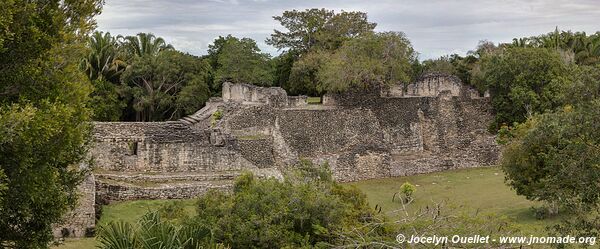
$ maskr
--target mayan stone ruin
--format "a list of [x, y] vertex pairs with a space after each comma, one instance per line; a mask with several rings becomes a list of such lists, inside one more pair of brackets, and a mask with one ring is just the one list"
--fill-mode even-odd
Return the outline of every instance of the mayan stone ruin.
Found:
[[410, 175], [453, 169], [494, 165], [498, 161], [500, 150], [493, 135], [486, 131], [492, 116], [488, 97], [461, 83], [457, 77], [438, 74], [430, 74], [405, 87], [396, 86], [341, 94], [324, 95], [322, 105], [308, 105], [306, 96], [288, 96], [282, 88], [274, 87], [266, 88], [243, 84], [223, 83], [222, 98], [211, 98], [204, 107], [194, 114], [177, 121], [145, 123], [127, 122], [95, 122], [94, 137], [95, 143], [90, 155], [95, 163], [93, 173], [84, 183], [80, 207], [74, 211], [77, 215], [55, 229], [59, 235], [81, 236], [94, 227], [94, 203], [103, 203], [118, 200], [192, 198], [210, 189], [228, 189], [237, 175], [244, 171], [251, 171], [260, 176], [281, 177], [283, 169], [294, 166], [301, 158], [318, 163], [328, 163], [336, 179], [342, 182]]

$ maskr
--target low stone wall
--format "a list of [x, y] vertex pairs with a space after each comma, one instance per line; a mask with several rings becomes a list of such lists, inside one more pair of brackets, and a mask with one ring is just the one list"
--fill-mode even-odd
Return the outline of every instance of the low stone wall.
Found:
[[287, 107], [304, 107], [308, 105], [308, 97], [303, 95], [301, 96], [288, 96]]
[[142, 200], [141, 199], [149, 200], [158, 199], [189, 199], [197, 197], [211, 189], [228, 190], [232, 187], [231, 182], [215, 183], [208, 182], [198, 183], [181, 183], [170, 185], [165, 185], [153, 187], [117, 184], [112, 184], [107, 182], [97, 181], [96, 186], [97, 191], [96, 195], [98, 199], [105, 201]]

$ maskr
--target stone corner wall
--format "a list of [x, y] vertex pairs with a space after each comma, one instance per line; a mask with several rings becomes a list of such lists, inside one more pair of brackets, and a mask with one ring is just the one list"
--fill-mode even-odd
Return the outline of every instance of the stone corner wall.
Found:
[[96, 219], [95, 214], [95, 197], [96, 193], [95, 184], [95, 178], [93, 174], [89, 174], [78, 187], [79, 198], [77, 206], [64, 217], [62, 222], [53, 226], [53, 234], [55, 238], [60, 238], [73, 237], [77, 238], [84, 237], [90, 237], [94, 236], [95, 230], [95, 223]]

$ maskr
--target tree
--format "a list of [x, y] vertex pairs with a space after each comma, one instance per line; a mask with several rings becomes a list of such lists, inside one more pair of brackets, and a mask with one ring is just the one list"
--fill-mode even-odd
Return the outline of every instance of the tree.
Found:
[[326, 91], [320, 80], [317, 76], [321, 68], [331, 56], [331, 54], [322, 50], [313, 51], [303, 55], [300, 59], [295, 62], [290, 70], [289, 79], [283, 86], [288, 91], [292, 94], [305, 94], [311, 96], [322, 96]]
[[317, 88], [318, 84], [317, 72], [327, 55], [338, 49], [346, 41], [364, 35], [372, 33], [377, 24], [368, 22], [366, 13], [360, 12], [350, 12], [342, 11], [338, 14], [331, 10], [313, 8], [302, 11], [295, 10], [286, 11], [280, 16], [275, 16], [274, 19], [287, 29], [287, 32], [276, 30], [266, 42], [281, 50], [285, 48], [286, 60], [281, 60], [278, 68], [283, 74], [277, 74], [277, 83], [292, 94], [322, 95], [325, 91]]
[[452, 62], [451, 58], [447, 56], [442, 56], [442, 57], [435, 59], [431, 59], [423, 61], [422, 66], [422, 72], [423, 74], [428, 73], [444, 73], [454, 75], [457, 73], [457, 70]]
[[87, 46], [91, 49], [88, 54], [82, 61], [82, 67], [90, 80], [93, 81], [100, 78], [118, 85], [120, 83], [119, 79], [122, 72], [123, 72], [127, 65], [121, 57], [119, 45], [116, 38], [111, 36], [109, 32], [103, 34], [102, 32], [96, 31], [88, 40]]
[[86, 154], [90, 138], [89, 111], [86, 106], [91, 87], [86, 77], [80, 70], [78, 61], [84, 56], [83, 41], [93, 28], [94, 24], [92, 17], [100, 12], [102, 1], [32, 1], [10, 0], [1, 2], [0, 25], [9, 28], [0, 32], [2, 44], [0, 48], [0, 130], [0, 173], [0, 211], [0, 247], [11, 248], [46, 248], [52, 239], [51, 225], [59, 221], [68, 210], [75, 205], [77, 200], [76, 187], [82, 178], [82, 173], [77, 167]]
[[506, 174], [506, 180], [509, 185], [516, 190], [517, 194], [525, 196], [529, 200], [546, 201], [549, 205], [549, 209], [552, 214], [557, 213], [560, 207], [571, 208], [581, 207], [582, 205], [595, 207], [600, 201], [600, 193], [598, 185], [600, 178], [600, 133], [598, 133], [600, 121], [600, 100], [596, 99], [590, 102], [576, 106], [566, 106], [561, 110], [542, 114], [531, 117], [524, 123], [517, 126], [511, 133], [512, 138], [503, 153], [501, 165]]
[[514, 38], [510, 46], [515, 47], [546, 48], [554, 50], [562, 54], [565, 60], [574, 62], [580, 65], [592, 65], [600, 63], [600, 33], [596, 33], [588, 36], [585, 32], [559, 31], [558, 27], [552, 32], [536, 36], [519, 38]]
[[87, 45], [89, 51], [82, 61], [82, 68], [88, 77], [94, 88], [91, 95], [90, 106], [93, 110], [92, 119], [98, 121], [120, 121], [123, 110], [127, 105], [126, 100], [119, 94], [122, 90], [120, 76], [127, 66], [127, 64], [124, 59], [125, 56], [116, 38], [107, 33], [96, 31], [88, 38]]
[[[207, 80], [210, 69], [208, 63], [198, 58], [176, 51], [169, 50], [161, 52], [154, 56], [148, 54], [133, 59], [130, 66], [123, 72], [122, 81], [128, 86], [127, 91], [132, 99], [137, 121], [156, 121], [176, 119], [199, 109], [210, 96]], [[183, 95], [178, 96], [182, 90]]]
[[139, 33], [135, 36], [128, 36], [124, 37], [120, 36], [119, 37], [122, 41], [122, 45], [125, 50], [130, 57], [142, 57], [146, 55], [149, 56], [158, 56], [159, 53], [166, 50], [172, 50], [174, 49], [172, 45], [166, 43], [162, 37], [157, 37], [151, 33]]
[[321, 49], [332, 50], [337, 49], [345, 40], [369, 33], [373, 31], [376, 25], [367, 21], [367, 14], [362, 12], [347, 12], [343, 11], [337, 14], [331, 10], [313, 8], [302, 11], [294, 10], [290, 11], [286, 11], [280, 16], [275, 16], [274, 19], [279, 22], [282, 26], [288, 30], [287, 32], [276, 30], [266, 42], [270, 45], [272, 45], [279, 49], [288, 49], [297, 51], [301, 53], [305, 53], [309, 51], [314, 47]]
[[508, 48], [502, 52], [483, 57], [480, 67], [481, 73], [480, 77], [492, 95], [492, 102], [496, 115], [492, 128], [497, 129], [503, 125], [511, 125], [516, 122], [524, 122], [529, 115], [553, 109], [564, 104], [565, 98], [564, 94], [570, 83], [567, 67], [557, 52], [542, 48]]
[[273, 85], [276, 86], [282, 87], [291, 94], [295, 94], [287, 85], [289, 81], [290, 76], [294, 62], [298, 60], [299, 56], [298, 52], [292, 51], [287, 51], [272, 59], [272, 62], [274, 70], [274, 81]]
[[236, 83], [246, 83], [264, 86], [270, 86], [273, 81], [273, 74], [270, 62], [270, 56], [260, 51], [254, 40], [247, 38], [240, 39], [230, 36], [228, 36], [219, 53], [217, 59], [218, 66], [215, 73], [215, 77], [216, 83], [220, 85], [227, 80]]
[[416, 54], [409, 41], [403, 33], [387, 32], [368, 35], [349, 40], [337, 51], [330, 58], [319, 71], [317, 76], [321, 84], [320, 88], [329, 91], [343, 91], [351, 87], [366, 88], [383, 85], [389, 85], [403, 83], [407, 83], [411, 80], [412, 70], [412, 63], [416, 58]]

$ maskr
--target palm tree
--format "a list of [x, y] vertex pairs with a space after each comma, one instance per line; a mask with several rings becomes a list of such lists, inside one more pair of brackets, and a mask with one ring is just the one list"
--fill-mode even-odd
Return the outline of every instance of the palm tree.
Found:
[[135, 36], [128, 36], [124, 37], [120, 36], [119, 37], [122, 41], [122, 45], [130, 56], [139, 57], [146, 55], [155, 56], [162, 51], [166, 50], [170, 50], [174, 49], [172, 45], [166, 43], [164, 39], [160, 37], [157, 37], [151, 33], [139, 33]]
[[588, 65], [595, 64], [600, 62], [600, 35], [595, 34], [586, 38], [588, 39], [583, 40], [581, 46], [576, 53], [576, 60], [578, 64]]
[[522, 38], [513, 38], [513, 40], [512, 45], [516, 47], [528, 47], [530, 46], [529, 41], [530, 43], [530, 38], [524, 37]]
[[88, 40], [88, 47], [90, 50], [86, 57], [82, 61], [82, 68], [90, 80], [95, 80], [99, 78], [102, 78], [116, 84], [119, 82], [120, 75], [126, 67], [126, 63], [120, 58], [119, 45], [114, 37], [111, 36], [109, 32], [103, 34], [103, 33], [96, 30]]

